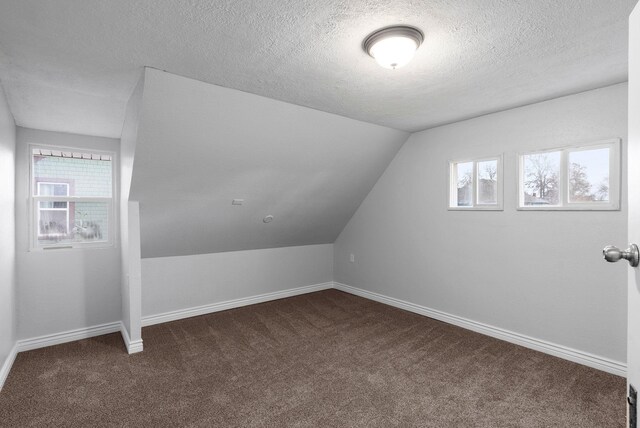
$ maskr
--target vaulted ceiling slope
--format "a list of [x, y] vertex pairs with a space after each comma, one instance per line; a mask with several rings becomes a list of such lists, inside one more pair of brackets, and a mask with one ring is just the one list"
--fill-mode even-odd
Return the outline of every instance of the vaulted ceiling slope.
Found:
[[[195, 0], [187, 1], [165, 0], [1, 0], [0, 5], [0, 78], [7, 92], [9, 103], [18, 125], [40, 129], [114, 137], [120, 137], [126, 104], [137, 79], [136, 69], [148, 66], [207, 82], [403, 130], [413, 131], [494, 111], [627, 80], [627, 18], [636, 0], [483, 0], [393, 0], [283, 0], [277, 1]], [[375, 29], [392, 24], [411, 24], [423, 29], [427, 40], [413, 61], [403, 69], [392, 71], [380, 68], [361, 48], [362, 39]]]
[[[193, 80], [148, 68], [144, 77], [144, 87], [138, 126], [130, 199], [140, 201], [142, 257], [157, 257], [326, 243], [333, 242], [409, 135], [408, 133]], [[243, 205], [232, 205], [232, 199], [244, 199]], [[262, 222], [267, 215], [275, 217], [271, 223]]]

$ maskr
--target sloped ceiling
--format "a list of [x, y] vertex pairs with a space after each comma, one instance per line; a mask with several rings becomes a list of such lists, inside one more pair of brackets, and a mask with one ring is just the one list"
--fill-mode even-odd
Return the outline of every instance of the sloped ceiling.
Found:
[[[120, 138], [126, 103], [137, 80], [136, 68], [149, 66], [199, 80], [398, 129], [413, 131], [494, 111], [627, 80], [627, 18], [636, 0], [480, 0], [393, 0], [291, 0], [269, 1], [247, 0], [81, 0], [1, 0], [0, 5], [0, 79], [7, 93], [10, 106], [18, 125], [33, 128]], [[360, 49], [363, 38], [375, 29], [392, 24], [415, 24], [425, 32], [427, 40], [412, 63], [394, 72], [381, 68]]]
[[[155, 257], [326, 243], [333, 242], [406, 139], [408, 133], [201, 82], [151, 69], [146, 69], [130, 197], [140, 202], [142, 257]], [[243, 206], [232, 205], [232, 199], [244, 199]], [[275, 217], [269, 224], [262, 221], [267, 215]]]

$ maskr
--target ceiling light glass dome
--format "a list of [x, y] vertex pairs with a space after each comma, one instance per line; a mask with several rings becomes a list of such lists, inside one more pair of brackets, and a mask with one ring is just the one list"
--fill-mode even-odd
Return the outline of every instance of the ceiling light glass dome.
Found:
[[364, 40], [363, 47], [366, 52], [375, 59], [378, 64], [385, 68], [392, 69], [400, 68], [410, 62], [419, 46], [421, 45], [424, 39], [423, 33], [418, 28], [407, 26], [395, 26], [381, 29], [371, 34]]

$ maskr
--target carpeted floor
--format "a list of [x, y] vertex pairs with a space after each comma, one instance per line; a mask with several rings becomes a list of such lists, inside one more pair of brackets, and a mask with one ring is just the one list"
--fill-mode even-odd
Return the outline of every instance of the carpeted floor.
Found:
[[118, 333], [19, 354], [0, 397], [0, 427], [56, 426], [73, 427], [117, 426], [144, 427], [177, 426], [210, 427], [557, 427], [625, 427], [625, 379], [334, 290], [315, 293], [144, 328], [144, 353], [128, 356]]

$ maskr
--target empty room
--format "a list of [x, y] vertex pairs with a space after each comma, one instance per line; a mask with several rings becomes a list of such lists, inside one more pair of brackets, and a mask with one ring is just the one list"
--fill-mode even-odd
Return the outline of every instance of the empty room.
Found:
[[499, 0], [351, 1], [3, 0], [0, 4], [0, 427], [522, 427], [637, 428], [640, 376], [640, 194], [640, 112], [640, 8], [635, 0]]

